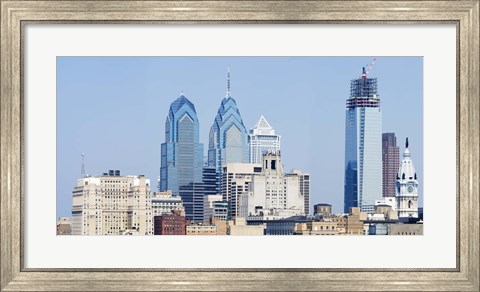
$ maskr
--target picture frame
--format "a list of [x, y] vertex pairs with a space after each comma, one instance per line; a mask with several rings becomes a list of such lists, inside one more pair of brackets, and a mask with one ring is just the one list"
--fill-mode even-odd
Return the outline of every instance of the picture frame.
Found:
[[[1, 194], [0, 291], [22, 291], [27, 290], [64, 291], [195, 290], [307, 291], [384, 290], [479, 291], [480, 285], [479, 252], [479, 168], [480, 163], [479, 118], [480, 109], [479, 86], [479, 1], [249, 1], [7, 1], [1, 0], [1, 146], [0, 150], [1, 166]], [[23, 25], [38, 22], [57, 24], [68, 23], [194, 23], [318, 23], [381, 24], [402, 23], [421, 24], [454, 23], [457, 28], [457, 205], [458, 216], [457, 251], [457, 268], [452, 270], [430, 269], [421, 270], [355, 269], [189, 269], [166, 270], [148, 269], [28, 269], [24, 267], [23, 210], [25, 158], [23, 151], [24, 136], [23, 89]]]

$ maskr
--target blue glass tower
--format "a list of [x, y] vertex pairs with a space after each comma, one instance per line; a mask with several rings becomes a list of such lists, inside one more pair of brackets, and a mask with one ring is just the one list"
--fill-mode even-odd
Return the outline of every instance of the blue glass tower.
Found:
[[249, 163], [248, 135], [235, 100], [231, 97], [230, 86], [230, 71], [228, 71], [228, 83], [226, 96], [222, 101], [213, 124], [210, 131], [209, 136], [208, 165], [217, 169], [217, 182], [218, 189], [220, 192], [222, 165], [228, 163], [236, 162], [239, 163]]
[[202, 192], [203, 166], [203, 144], [199, 144], [199, 123], [194, 104], [182, 95], [171, 104], [165, 124], [165, 143], [161, 143], [160, 191], [172, 190], [173, 195], [181, 196], [185, 209], [187, 220], [199, 221], [203, 221], [203, 199], [204, 193]]
[[380, 107], [380, 101], [377, 91], [377, 78], [368, 78], [364, 67], [362, 76], [351, 81], [351, 87], [350, 96], [347, 100], [346, 105], [346, 129], [345, 152], [345, 174], [344, 197], [344, 212], [347, 213], [351, 207], [360, 207], [362, 212], [373, 212], [375, 201], [382, 198], [382, 115]]

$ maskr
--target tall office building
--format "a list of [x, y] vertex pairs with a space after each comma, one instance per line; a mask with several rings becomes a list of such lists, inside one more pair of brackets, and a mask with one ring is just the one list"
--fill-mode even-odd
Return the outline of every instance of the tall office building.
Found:
[[249, 135], [250, 159], [249, 163], [262, 163], [263, 154], [269, 151], [280, 151], [280, 140], [281, 136], [276, 134], [274, 129], [268, 122], [262, 114], [259, 120], [252, 129], [250, 129]]
[[310, 174], [297, 169], [293, 169], [289, 175], [294, 175], [299, 177], [299, 184], [300, 194], [304, 197], [304, 201], [305, 215], [307, 215], [311, 214], [310, 211]]
[[362, 212], [374, 212], [374, 208], [375, 200], [382, 197], [382, 117], [380, 106], [380, 101], [377, 91], [377, 78], [368, 78], [364, 67], [362, 77], [351, 81], [350, 95], [346, 102], [346, 118], [345, 163], [344, 206], [344, 212], [348, 214], [350, 207], [360, 207]]
[[138, 176], [120, 176], [120, 171], [114, 171], [112, 170], [100, 176], [86, 176], [78, 180], [76, 186], [73, 191], [72, 218], [72, 234], [77, 235], [119, 235], [128, 230], [135, 230], [141, 235], [153, 235], [153, 225], [151, 204], [150, 181], [142, 175]]
[[238, 108], [235, 99], [231, 96], [230, 85], [230, 71], [228, 71], [227, 92], [226, 96], [222, 101], [213, 124], [210, 131], [209, 136], [208, 165], [215, 168], [217, 172], [217, 185], [218, 191], [220, 191], [222, 166], [228, 163], [247, 163], [249, 159], [248, 136]]
[[383, 196], [386, 198], [395, 198], [396, 194], [396, 182], [397, 172], [399, 168], [399, 147], [397, 146], [395, 133], [382, 133], [382, 156], [383, 188]]
[[171, 190], [173, 195], [181, 197], [185, 210], [187, 220], [203, 221], [203, 192], [196, 187], [202, 186], [203, 180], [203, 144], [199, 143], [199, 123], [194, 104], [182, 94], [170, 106], [168, 115], [165, 124], [165, 141], [161, 146], [160, 190], [161, 192]]
[[305, 195], [309, 196], [310, 190], [310, 186], [309, 175], [298, 170], [288, 173], [284, 172], [279, 151], [269, 151], [263, 155], [262, 164], [238, 163], [229, 163], [225, 165], [223, 171], [222, 190], [223, 200], [228, 201], [229, 213], [229, 219], [234, 219], [240, 217], [256, 216], [262, 213], [271, 215], [279, 213], [294, 215], [304, 215], [307, 208], [305, 208]]
[[409, 144], [408, 138], [406, 138], [405, 150], [403, 154], [403, 159], [401, 164], [399, 168], [396, 186], [397, 209], [399, 218], [405, 218], [409, 217], [414, 218], [418, 218], [418, 183], [416, 171], [412, 161], [410, 152], [408, 148]]

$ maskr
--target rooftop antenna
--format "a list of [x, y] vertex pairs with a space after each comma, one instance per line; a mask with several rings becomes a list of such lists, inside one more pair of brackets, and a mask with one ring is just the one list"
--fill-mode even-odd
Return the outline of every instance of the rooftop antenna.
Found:
[[81, 176], [84, 177], [85, 177], [85, 153], [81, 153], [82, 160], [81, 171]]
[[231, 95], [230, 77], [230, 68], [228, 65], [227, 78], [227, 97], [230, 97]]

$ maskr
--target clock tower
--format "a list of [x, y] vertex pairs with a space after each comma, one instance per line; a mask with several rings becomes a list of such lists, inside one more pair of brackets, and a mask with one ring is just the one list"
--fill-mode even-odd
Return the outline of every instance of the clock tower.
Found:
[[397, 175], [396, 190], [396, 196], [398, 216], [400, 218], [410, 217], [414, 218], [418, 218], [418, 186], [417, 175], [412, 161], [410, 157], [411, 156], [410, 152], [408, 148], [409, 145], [408, 138], [406, 138], [406, 146], [405, 150], [403, 154], [403, 159], [400, 164], [399, 171]]

